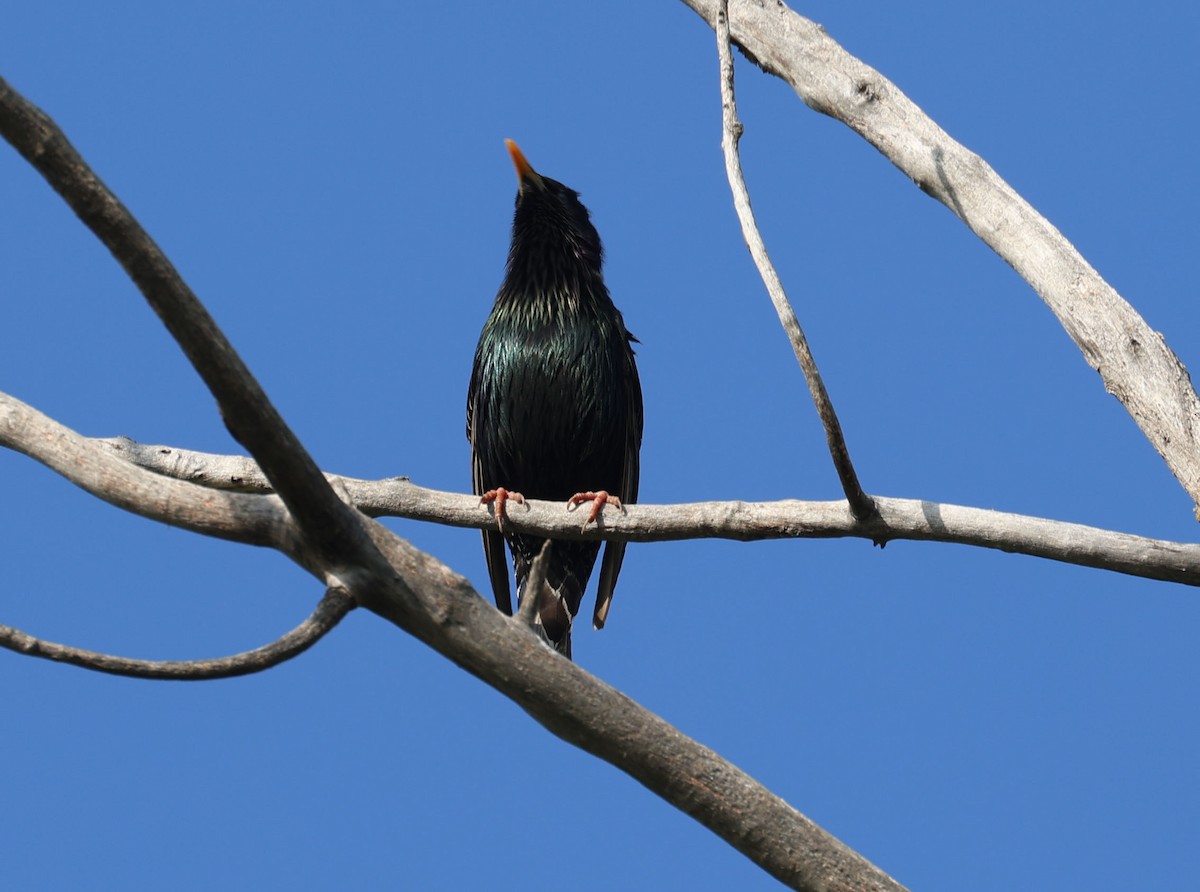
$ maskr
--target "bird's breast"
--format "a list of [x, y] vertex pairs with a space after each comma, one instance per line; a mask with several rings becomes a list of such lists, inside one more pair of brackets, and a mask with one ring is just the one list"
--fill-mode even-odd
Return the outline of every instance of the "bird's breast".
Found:
[[626, 383], [622, 377], [623, 346], [609, 327], [583, 316], [546, 320], [493, 320], [480, 342], [480, 388], [478, 408], [486, 418], [481, 429], [488, 437], [496, 484], [520, 490], [532, 498], [565, 499], [578, 490], [618, 487], [626, 432]]

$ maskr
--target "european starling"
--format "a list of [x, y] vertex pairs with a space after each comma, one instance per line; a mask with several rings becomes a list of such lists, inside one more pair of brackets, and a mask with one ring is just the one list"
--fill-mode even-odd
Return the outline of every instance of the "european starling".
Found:
[[[468, 395], [467, 434], [472, 450], [474, 492], [484, 501], [496, 501], [497, 519], [502, 523], [505, 498], [528, 498], [592, 503], [589, 520], [608, 502], [636, 500], [643, 421], [642, 395], [629, 333], [602, 280], [602, 243], [576, 191], [535, 171], [512, 140], [507, 143], [519, 180], [506, 274], [478, 343]], [[557, 650], [570, 657], [570, 630], [599, 552], [599, 542], [554, 541], [546, 562], [546, 584], [540, 593], [525, 592], [525, 579], [545, 540], [532, 536], [483, 531], [484, 549], [497, 608], [511, 615], [512, 607], [504, 547], [506, 538], [512, 553], [519, 599], [537, 597], [537, 625]], [[603, 627], [624, 555], [625, 543], [606, 543], [594, 617], [595, 628]]]

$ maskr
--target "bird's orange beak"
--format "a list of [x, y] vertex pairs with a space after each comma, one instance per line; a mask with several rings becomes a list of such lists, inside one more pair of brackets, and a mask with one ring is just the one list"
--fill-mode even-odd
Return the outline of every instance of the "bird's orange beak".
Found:
[[531, 182], [539, 185], [542, 179], [532, 167], [516, 143], [510, 139], [506, 139], [505, 143], [514, 164], [520, 183]]

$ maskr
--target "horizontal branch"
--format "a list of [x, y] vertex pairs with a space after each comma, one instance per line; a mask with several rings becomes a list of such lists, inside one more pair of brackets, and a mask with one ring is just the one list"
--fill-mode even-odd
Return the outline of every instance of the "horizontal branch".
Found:
[[[1106, 389], [1120, 400], [1196, 504], [1200, 506], [1200, 402], [1186, 368], [1160, 335], [1109, 285], [1062, 234], [977, 155], [950, 137], [891, 81], [849, 53], [815, 23], [796, 14], [782, 2], [730, 0], [729, 21], [734, 41], [764, 70], [786, 81], [808, 106], [847, 125], [877, 149], [923, 191], [945, 205], [1034, 288], [1078, 347], [1088, 364], [1100, 373]], [[683, 0], [714, 29], [721, 0]]]
[[[253, 545], [274, 547], [292, 556], [299, 554], [286, 512], [268, 487], [259, 487], [255, 495], [196, 487], [158, 469], [152, 470], [129, 461], [97, 441], [85, 437], [11, 396], [0, 392], [0, 445], [34, 458], [89, 493], [124, 510], [194, 532]], [[254, 474], [265, 484], [263, 474], [255, 465]]]
[[338, 624], [357, 604], [344, 590], [330, 588], [312, 614], [297, 627], [266, 646], [223, 658], [191, 661], [151, 661], [125, 658], [82, 649], [43, 640], [8, 626], [0, 625], [0, 646], [24, 655], [60, 662], [103, 673], [146, 679], [186, 681], [210, 680], [248, 675], [266, 670], [293, 658], [307, 650]]
[[[508, 504], [505, 525], [514, 532], [538, 533], [562, 539], [611, 539], [646, 542], [706, 538], [743, 540], [858, 537], [875, 541], [901, 540], [934, 541], [977, 546], [1164, 581], [1200, 586], [1200, 544], [1160, 540], [1039, 517], [919, 500], [874, 496], [878, 519], [865, 524], [854, 518], [846, 501], [707, 502], [670, 505], [627, 505], [624, 512], [605, 511], [598, 524], [581, 529], [576, 516], [559, 503], [526, 499], [525, 505]], [[471, 528], [496, 528], [492, 511], [479, 505], [478, 497], [423, 488], [402, 477], [373, 481], [330, 475], [342, 485], [348, 498], [364, 513], [376, 517], [389, 516]], [[270, 493], [269, 483], [250, 459], [140, 444], [126, 438], [91, 441], [97, 446], [155, 473], [181, 477], [213, 488]]]

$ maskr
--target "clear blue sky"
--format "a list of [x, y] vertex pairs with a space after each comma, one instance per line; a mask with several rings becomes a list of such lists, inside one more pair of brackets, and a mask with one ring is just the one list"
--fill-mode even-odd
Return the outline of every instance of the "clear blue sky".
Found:
[[[0, 74], [49, 112], [171, 256], [325, 469], [365, 477], [404, 475], [432, 488], [470, 489], [463, 407], [473, 348], [503, 270], [515, 181], [502, 139], [516, 138], [536, 167], [580, 190], [608, 247], [608, 284], [637, 337], [646, 408], [641, 500], [836, 498], [840, 493], [799, 373], [740, 239], [722, 169], [713, 35], [681, 2], [542, 4], [514, 1], [397, 11], [403, 4], [16, 4], [0, 28]], [[577, 661], [731, 759], [915, 890], [1178, 889], [1193, 883], [1200, 813], [1197, 761], [1200, 602], [1195, 590], [970, 548], [898, 542], [881, 551], [859, 541], [695, 542], [631, 547], [606, 631], [576, 634]], [[771, 889], [754, 865], [617, 771], [552, 738], [509, 701], [365, 611], [300, 659], [255, 678], [189, 685], [119, 680], [0, 652], [4, 786], [0, 857], [9, 888]], [[1004, 263], [865, 143], [738, 57], [744, 161], [765, 236], [812, 341], [868, 491], [1036, 514], [1176, 540], [1198, 536], [1188, 497], [1034, 294]], [[991, 7], [953, 3], [810, 3], [799, 7], [987, 160], [1079, 247], [1193, 369], [1200, 368], [1200, 313], [1195, 296], [1197, 11], [1162, 2], [1073, 8], [1022, 1]], [[78, 646], [155, 659], [208, 658], [260, 645], [295, 624], [321, 596], [318, 584], [278, 555], [169, 530], [98, 503], [22, 456], [0, 453], [1, 622]], [[202, 386], [111, 258], [13, 151], [0, 146], [0, 387], [85, 434], [236, 452]], [[486, 587], [478, 533], [391, 521], [390, 526]]]

